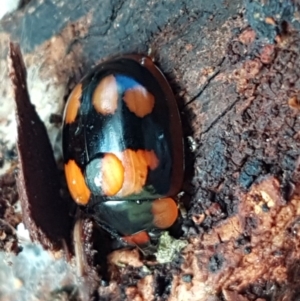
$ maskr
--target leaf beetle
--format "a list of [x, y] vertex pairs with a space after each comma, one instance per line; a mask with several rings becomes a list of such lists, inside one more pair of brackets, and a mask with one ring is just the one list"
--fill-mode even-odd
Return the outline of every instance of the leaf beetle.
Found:
[[104, 62], [98, 65], [75, 86], [68, 99], [65, 109], [63, 121], [63, 149], [65, 174], [68, 187], [73, 200], [83, 208], [86, 213], [92, 216], [98, 224], [116, 237], [120, 238], [129, 245], [136, 245], [142, 248], [151, 243], [151, 234], [170, 228], [178, 218], [178, 209], [176, 201], [172, 198], [179, 192], [183, 179], [184, 163], [183, 139], [180, 116], [175, 98], [166, 79], [150, 57], [139, 55], [125, 55]]

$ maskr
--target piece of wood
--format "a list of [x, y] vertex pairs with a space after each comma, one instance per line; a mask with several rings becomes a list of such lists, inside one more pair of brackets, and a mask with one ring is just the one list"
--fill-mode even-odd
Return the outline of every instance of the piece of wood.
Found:
[[12, 83], [16, 108], [18, 128], [18, 138], [17, 145], [19, 161], [19, 169], [17, 181], [17, 186], [23, 214], [23, 221], [30, 234], [32, 240], [41, 243], [46, 249], [57, 250], [70, 246], [70, 237], [72, 222], [70, 214], [70, 205], [60, 197], [60, 189], [59, 176], [56, 164], [45, 126], [40, 119], [30, 101], [26, 81], [26, 71], [20, 50], [17, 45], [10, 43], [9, 48], [9, 75]]

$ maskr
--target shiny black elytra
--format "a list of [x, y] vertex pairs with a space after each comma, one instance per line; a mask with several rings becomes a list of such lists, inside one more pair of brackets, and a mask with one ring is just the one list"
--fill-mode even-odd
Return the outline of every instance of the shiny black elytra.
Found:
[[[76, 202], [84, 207], [86, 212], [92, 215], [100, 225], [123, 237], [132, 237], [126, 241], [131, 241], [134, 236], [139, 237], [138, 233], [148, 233], [153, 230], [169, 228], [175, 221], [178, 215], [177, 205], [171, 197], [175, 196], [180, 190], [183, 176], [183, 142], [180, 117], [174, 96], [165, 78], [150, 58], [140, 55], [127, 55], [107, 61], [95, 67], [74, 89], [70, 96], [65, 109], [63, 131], [63, 146], [66, 178], [71, 195]], [[148, 241], [144, 235], [143, 239], [136, 239], [132, 242], [141, 246]]]

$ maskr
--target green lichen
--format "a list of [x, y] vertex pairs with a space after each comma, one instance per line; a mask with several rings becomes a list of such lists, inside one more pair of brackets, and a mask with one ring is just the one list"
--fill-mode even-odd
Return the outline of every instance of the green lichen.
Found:
[[158, 248], [156, 253], [155, 254], [157, 261], [162, 264], [172, 262], [177, 254], [185, 247], [187, 246], [188, 242], [185, 240], [181, 240], [173, 238], [168, 232], [164, 232], [161, 236], [159, 242]]

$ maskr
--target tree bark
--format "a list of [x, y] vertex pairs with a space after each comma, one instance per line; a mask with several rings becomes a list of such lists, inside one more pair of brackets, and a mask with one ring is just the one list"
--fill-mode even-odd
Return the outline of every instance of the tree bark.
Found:
[[[299, 270], [300, 250], [299, 237], [300, 193], [299, 189], [300, 103], [300, 59], [299, 8], [295, 1], [223, 1], [143, 1], [87, 1], [76, 0], [72, 1], [30, 1], [18, 11], [2, 20], [0, 24], [0, 46], [10, 39], [19, 43], [26, 63], [31, 99], [36, 104], [39, 114], [43, 112], [37, 103], [48, 96], [50, 103], [59, 103], [48, 115], [61, 113], [64, 100], [79, 79], [96, 64], [108, 57], [124, 53], [147, 53], [150, 48], [158, 64], [169, 80], [179, 104], [186, 143], [186, 174], [181, 202], [186, 211], [183, 224], [183, 238], [189, 243], [171, 263], [150, 266], [146, 272], [137, 252], [119, 251], [109, 256], [111, 281], [105, 286], [100, 284], [97, 292], [99, 300], [210, 300], [242, 301], [253, 300], [296, 300], [299, 296]], [[57, 126], [45, 118], [50, 137]], [[3, 46], [1, 56], [4, 60], [7, 49]], [[0, 87], [2, 95], [7, 88], [3, 83]], [[119, 268], [116, 263], [121, 261], [123, 265]]]

